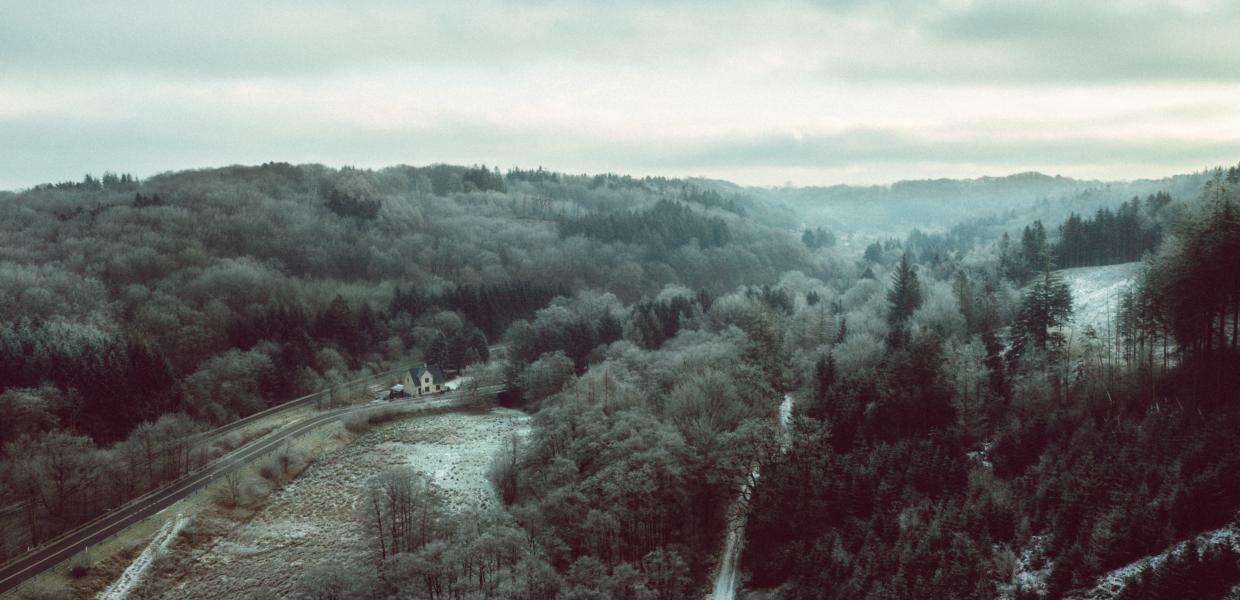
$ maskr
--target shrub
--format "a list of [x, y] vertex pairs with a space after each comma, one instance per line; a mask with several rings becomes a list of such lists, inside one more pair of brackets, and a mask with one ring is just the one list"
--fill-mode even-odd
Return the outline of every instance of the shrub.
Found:
[[80, 579], [85, 577], [91, 573], [91, 563], [88, 556], [80, 555], [73, 559], [70, 563], [68, 570], [69, 575], [75, 579]]
[[367, 432], [371, 429], [371, 425], [365, 413], [354, 413], [344, 417], [342, 420], [344, 426], [347, 431], [359, 435]]

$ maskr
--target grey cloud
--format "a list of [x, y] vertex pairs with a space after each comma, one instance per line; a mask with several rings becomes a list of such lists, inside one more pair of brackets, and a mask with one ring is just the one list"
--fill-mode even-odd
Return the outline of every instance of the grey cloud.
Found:
[[772, 134], [745, 139], [686, 145], [666, 145], [635, 151], [647, 159], [641, 162], [645, 167], [674, 166], [689, 168], [752, 168], [756, 167], [835, 168], [862, 165], [897, 165], [907, 163], [980, 164], [1113, 164], [1149, 165], [1184, 164], [1210, 165], [1233, 162], [1240, 153], [1240, 140], [1223, 142], [1182, 139], [1118, 140], [1092, 137], [1068, 137], [1052, 140], [1024, 137], [989, 138], [984, 136], [962, 137], [951, 140], [932, 140], [889, 130], [859, 128], [836, 134], [797, 137], [785, 134]]
[[[962, 9], [949, 2], [899, 0], [807, 2], [538, 3], [534, 2], [398, 2], [394, 0], [299, 2], [135, 2], [82, 3], [50, 0], [8, 7], [0, 24], [0, 74], [154, 72], [184, 77], [202, 75], [219, 77], [299, 75], [384, 64], [520, 64], [543, 60], [577, 60], [599, 65], [636, 64], [661, 65], [676, 63], [706, 67], [772, 44], [821, 62], [820, 78], [957, 81], [1047, 81], [1240, 80], [1240, 9], [1233, 3], [1197, 13], [1149, 2], [1070, 2], [1066, 0], [979, 2]], [[848, 23], [865, 23], [870, 33], [849, 30]]]
[[1120, 82], [1143, 81], [1240, 81], [1240, 4], [1225, 3], [1197, 12], [1167, 4], [1128, 2], [1083, 2], [1060, 0], [1031, 1], [1020, 0], [1013, 2], [979, 2], [963, 10], [942, 9], [918, 14], [903, 25], [915, 35], [901, 38], [898, 27], [891, 45], [904, 51], [862, 54], [828, 67], [832, 73], [852, 78], [956, 82]]
[[468, 64], [481, 61], [504, 64], [545, 59], [636, 60], [665, 60], [697, 53], [700, 21], [730, 14], [721, 5], [687, 4], [665, 7], [660, 5], [487, 2], [403, 2], [371, 0], [305, 3], [288, 0], [265, 2], [76, 3], [52, 0], [15, 7], [0, 22], [0, 68], [10, 72], [62, 71], [79, 72], [150, 71], [180, 75], [233, 76], [301, 74], [380, 64]]

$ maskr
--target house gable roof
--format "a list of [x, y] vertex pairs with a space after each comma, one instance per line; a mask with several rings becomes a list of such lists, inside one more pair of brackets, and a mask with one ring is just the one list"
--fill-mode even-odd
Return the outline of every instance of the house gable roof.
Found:
[[424, 374], [429, 372], [432, 378], [432, 384], [440, 384], [445, 383], [446, 379], [441, 369], [436, 365], [431, 365], [423, 364], [422, 366], [409, 370], [413, 380], [419, 382], [422, 380]]

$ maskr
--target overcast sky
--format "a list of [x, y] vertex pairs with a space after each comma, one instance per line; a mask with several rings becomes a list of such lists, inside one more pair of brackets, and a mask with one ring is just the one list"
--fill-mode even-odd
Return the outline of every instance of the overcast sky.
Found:
[[992, 176], [1028, 170], [1090, 178], [1155, 177], [1240, 161], [1240, 3], [1231, 0], [1137, 1], [1038, 0], [999, 2], [956, 0], [773, 2], [440, 3], [351, 0], [164, 2], [0, 1], [0, 190], [112, 171], [145, 176], [171, 169], [280, 161], [371, 167], [438, 162], [551, 168], [559, 171], [711, 176], [749, 184], [879, 183], [911, 178]]

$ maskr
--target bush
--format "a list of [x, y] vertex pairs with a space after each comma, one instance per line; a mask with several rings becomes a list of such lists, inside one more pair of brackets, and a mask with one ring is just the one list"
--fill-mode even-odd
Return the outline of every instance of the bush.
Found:
[[364, 413], [354, 413], [344, 417], [342, 420], [345, 429], [351, 433], [359, 435], [368, 432], [371, 428], [371, 424]]
[[384, 407], [370, 410], [361, 411], [347, 415], [342, 420], [345, 429], [354, 434], [362, 434], [371, 430], [374, 426], [394, 420], [408, 414], [406, 411], [393, 407]]
[[186, 543], [192, 545], [198, 542], [206, 536], [197, 518], [191, 517], [178, 532], [178, 537]]
[[75, 579], [80, 579], [85, 577], [90, 574], [92, 565], [88, 556], [80, 555], [72, 560], [69, 565], [68, 570], [69, 575]]
[[274, 482], [278, 481], [281, 477], [281, 470], [277, 456], [269, 455], [260, 462], [257, 467], [258, 474], [264, 479]]

